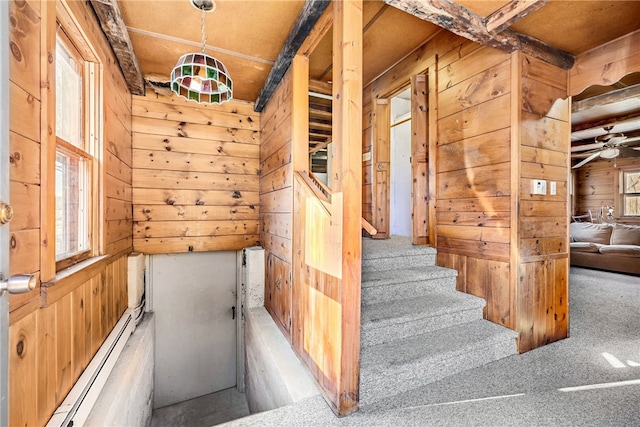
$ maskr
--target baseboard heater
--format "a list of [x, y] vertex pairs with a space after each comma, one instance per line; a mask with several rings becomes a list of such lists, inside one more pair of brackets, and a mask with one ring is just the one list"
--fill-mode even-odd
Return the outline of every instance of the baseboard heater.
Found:
[[74, 427], [84, 425], [99, 395], [128, 339], [135, 329], [134, 309], [127, 309], [76, 383], [63, 402], [55, 412], [47, 424], [48, 427]]

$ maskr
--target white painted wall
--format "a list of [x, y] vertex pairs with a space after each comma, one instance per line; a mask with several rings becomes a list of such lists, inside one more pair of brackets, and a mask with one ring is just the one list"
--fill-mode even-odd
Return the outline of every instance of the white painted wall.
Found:
[[106, 382], [85, 423], [88, 426], [147, 426], [151, 423], [152, 412], [153, 390], [154, 354], [155, 321], [152, 313], [147, 313], [128, 340]]
[[249, 408], [251, 413], [262, 412], [291, 404], [320, 394], [320, 390], [316, 385], [314, 380], [296, 356], [286, 339], [264, 307], [255, 307], [246, 310], [245, 329], [246, 362], [245, 391]]
[[411, 173], [411, 95], [410, 88], [408, 88], [391, 98], [390, 105], [390, 182], [390, 235], [405, 236], [412, 236], [411, 199], [412, 178]]
[[232, 319], [232, 306], [236, 306], [237, 257], [234, 251], [157, 255], [150, 255], [148, 274], [152, 291], [152, 308], [156, 318], [155, 380], [154, 409], [236, 386], [236, 320]]
[[408, 121], [391, 128], [391, 154], [390, 179], [391, 183], [390, 200], [390, 234], [401, 236], [412, 236], [411, 201], [411, 165], [410, 161], [411, 151], [411, 122]]

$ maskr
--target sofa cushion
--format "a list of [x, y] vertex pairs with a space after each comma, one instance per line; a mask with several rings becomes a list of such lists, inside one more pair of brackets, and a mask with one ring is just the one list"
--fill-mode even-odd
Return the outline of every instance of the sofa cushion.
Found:
[[570, 245], [570, 250], [574, 252], [585, 252], [598, 253], [600, 248], [605, 245], [589, 242], [571, 242]]
[[640, 258], [640, 246], [632, 245], [605, 245], [599, 248], [600, 254], [607, 255], [613, 255], [629, 257], [635, 257]]
[[570, 223], [570, 234], [573, 238], [575, 242], [589, 242], [603, 244], [609, 244], [613, 228], [611, 224], [601, 224], [572, 222], [574, 223]]
[[616, 224], [612, 231], [611, 240], [610, 244], [617, 245], [636, 245], [640, 246], [640, 227], [621, 224]]

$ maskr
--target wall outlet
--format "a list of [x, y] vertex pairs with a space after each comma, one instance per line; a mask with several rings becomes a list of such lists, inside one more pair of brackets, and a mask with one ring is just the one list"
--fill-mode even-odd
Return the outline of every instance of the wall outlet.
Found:
[[546, 195], [547, 190], [546, 181], [547, 180], [532, 180], [532, 190], [531, 194], [536, 195]]
[[550, 184], [550, 195], [556, 195], [557, 193], [557, 184], [555, 181], [551, 181]]

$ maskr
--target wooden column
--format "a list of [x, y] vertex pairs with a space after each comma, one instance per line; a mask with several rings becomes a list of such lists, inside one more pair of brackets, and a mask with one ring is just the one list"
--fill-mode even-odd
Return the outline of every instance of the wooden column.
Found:
[[340, 286], [340, 298], [342, 315], [341, 324], [341, 354], [339, 383], [337, 389], [337, 401], [333, 403], [335, 412], [340, 416], [354, 412], [358, 409], [359, 390], [360, 313], [361, 279], [361, 230], [360, 221], [362, 210], [362, 164], [361, 141], [362, 121], [362, 0], [335, 0], [333, 3], [334, 11], [333, 44], [334, 59], [333, 64], [333, 133], [334, 149], [332, 186], [334, 198], [339, 197], [343, 200], [342, 218], [335, 219], [342, 222], [342, 278]]
[[296, 55], [293, 59], [291, 64], [292, 76], [292, 92], [291, 127], [293, 169], [296, 171], [302, 171], [309, 172], [309, 94], [309, 58], [302, 55]]
[[428, 153], [427, 157], [428, 167], [428, 244], [433, 247], [437, 247], [437, 237], [436, 228], [437, 220], [436, 216], [437, 166], [437, 156], [438, 152], [437, 148], [438, 130], [437, 124], [438, 116], [437, 68], [436, 63], [436, 58], [435, 56], [430, 59], [427, 74], [428, 81], [427, 85], [428, 89]]
[[428, 150], [429, 146], [428, 131], [428, 86], [426, 73], [412, 76], [412, 91], [411, 104], [412, 116], [411, 120], [412, 134], [411, 142], [412, 146], [411, 162], [412, 170], [412, 189], [411, 193], [412, 207], [412, 240], [414, 245], [425, 245], [429, 243], [428, 238], [428, 192]]
[[373, 156], [372, 189], [372, 224], [377, 230], [377, 234], [372, 238], [381, 239], [386, 239], [389, 235], [389, 215], [390, 185], [390, 139], [389, 135], [390, 123], [390, 107], [388, 99], [375, 99], [373, 110], [374, 119], [373, 130], [373, 146], [372, 150]]

